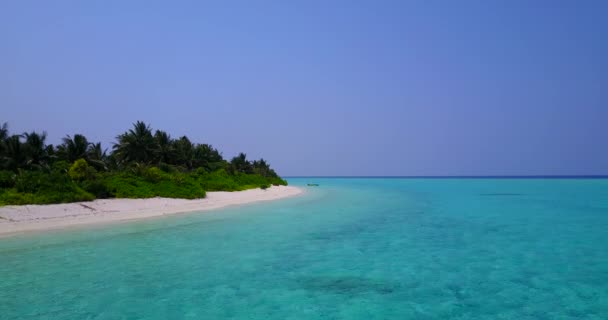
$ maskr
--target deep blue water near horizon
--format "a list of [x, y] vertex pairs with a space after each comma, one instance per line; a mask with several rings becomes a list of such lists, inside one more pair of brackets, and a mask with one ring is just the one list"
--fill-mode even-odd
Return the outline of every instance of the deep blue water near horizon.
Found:
[[0, 239], [0, 319], [608, 319], [608, 179], [388, 179], [290, 178], [290, 184], [304, 186], [308, 183], [319, 183], [320, 187], [305, 187], [308, 193], [299, 197], [199, 214], [186, 214], [138, 222], [51, 232]]

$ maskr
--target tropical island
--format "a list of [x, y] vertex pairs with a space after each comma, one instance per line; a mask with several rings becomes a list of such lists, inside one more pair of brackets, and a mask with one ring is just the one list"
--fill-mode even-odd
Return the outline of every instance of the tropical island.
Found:
[[266, 189], [272, 186], [286, 186], [287, 182], [278, 176], [265, 159], [249, 161], [244, 153], [240, 153], [229, 161], [225, 160], [220, 152], [210, 144], [194, 143], [186, 136], [172, 138], [166, 131], [152, 129], [146, 122], [137, 121], [132, 128], [118, 135], [111, 151], [104, 150], [100, 142], [94, 143], [81, 134], [67, 135], [58, 146], [46, 143], [47, 133], [29, 132], [21, 134], [10, 134], [7, 122], [0, 126], [0, 206], [11, 205], [68, 203], [113, 198], [149, 198], [156, 197], [190, 199], [205, 198], [207, 191], [239, 191], [258, 188]]

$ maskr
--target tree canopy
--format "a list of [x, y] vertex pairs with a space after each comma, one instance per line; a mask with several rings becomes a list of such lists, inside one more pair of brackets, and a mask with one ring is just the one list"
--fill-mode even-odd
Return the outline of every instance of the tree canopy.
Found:
[[[0, 204], [45, 203], [75, 201], [103, 197], [129, 197], [170, 196], [191, 198], [204, 196], [205, 191], [225, 190], [230, 191], [266, 186], [273, 184], [286, 184], [264, 159], [249, 161], [245, 153], [240, 153], [229, 161], [225, 160], [220, 152], [210, 144], [192, 142], [186, 135], [175, 139], [165, 131], [152, 129], [150, 125], [138, 120], [131, 128], [116, 136], [116, 140], [109, 153], [99, 142], [91, 142], [82, 134], [66, 135], [58, 146], [47, 144], [47, 132], [28, 132], [11, 135], [7, 122], [0, 125]], [[64, 196], [57, 194], [57, 190], [63, 190]]]

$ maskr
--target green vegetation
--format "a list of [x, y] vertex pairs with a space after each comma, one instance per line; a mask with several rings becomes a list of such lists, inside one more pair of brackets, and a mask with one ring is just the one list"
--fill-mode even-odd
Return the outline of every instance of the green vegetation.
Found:
[[236, 191], [254, 188], [266, 189], [271, 185], [287, 185], [286, 181], [280, 178], [264, 159], [249, 161], [243, 152], [229, 161], [224, 160], [221, 153], [210, 145], [193, 143], [185, 136], [175, 139], [162, 130], [153, 131], [145, 122], [137, 121], [131, 129], [119, 135], [111, 153], [103, 149], [100, 143], [91, 143], [83, 134], [67, 135], [57, 147], [46, 143], [46, 133], [33, 132], [10, 136], [7, 123], [0, 126], [0, 205], [19, 204], [39, 204], [60, 203], [91, 200], [101, 198], [135, 198], [164, 197], [192, 199], [205, 197], [205, 191]]

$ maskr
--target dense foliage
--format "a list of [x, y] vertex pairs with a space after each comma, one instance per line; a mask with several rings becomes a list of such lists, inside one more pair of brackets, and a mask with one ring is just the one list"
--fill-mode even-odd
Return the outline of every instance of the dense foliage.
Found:
[[286, 181], [280, 178], [264, 159], [249, 161], [243, 152], [229, 161], [225, 160], [220, 152], [209, 144], [192, 143], [185, 135], [175, 140], [166, 132], [158, 130], [154, 131], [145, 122], [137, 121], [131, 129], [117, 136], [112, 152], [103, 149], [100, 143], [91, 143], [83, 134], [67, 135], [57, 147], [46, 143], [46, 133], [34, 132], [10, 135], [7, 123], [0, 126], [0, 205], [17, 204], [45, 204], [92, 200], [98, 198], [146, 198], [155, 196], [192, 199], [205, 197], [205, 191], [235, 191], [253, 188], [267, 188], [271, 185], [286, 185]]

